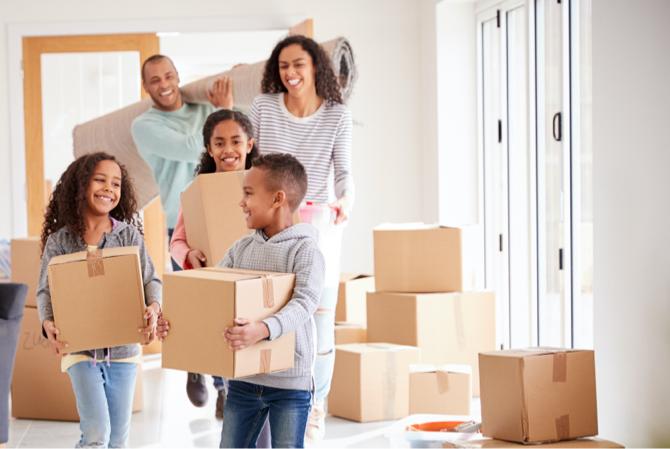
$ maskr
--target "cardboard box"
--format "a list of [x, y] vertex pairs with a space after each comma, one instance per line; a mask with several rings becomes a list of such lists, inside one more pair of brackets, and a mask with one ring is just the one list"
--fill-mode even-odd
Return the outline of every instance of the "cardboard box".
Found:
[[137, 330], [145, 325], [143, 315], [145, 305], [144, 288], [140, 267], [138, 247], [116, 247], [101, 249], [91, 253], [81, 252], [53, 257], [48, 265], [48, 276], [55, 323], [61, 334], [61, 340], [68, 343], [68, 349], [73, 352], [95, 348], [109, 347], [142, 342], [142, 336]]
[[210, 268], [183, 271], [164, 275], [163, 311], [170, 324], [170, 335], [163, 341], [162, 367], [221, 376], [227, 378], [235, 378], [284, 370], [293, 367], [295, 350], [295, 332], [290, 332], [273, 341], [262, 341], [250, 347], [235, 352], [229, 349], [223, 334], [226, 327], [232, 326], [235, 318], [244, 318], [254, 321], [263, 319], [277, 312], [291, 299], [296, 275], [290, 274], [219, 268]]
[[411, 365], [410, 370], [410, 414], [435, 414], [464, 415], [469, 416], [471, 412], [472, 390], [471, 367], [467, 365]]
[[36, 307], [36, 293], [38, 285], [41, 263], [41, 245], [39, 237], [28, 237], [30, 238], [12, 239], [11, 244], [11, 278], [12, 282], [28, 284], [28, 290], [25, 302], [26, 306]]
[[336, 308], [335, 317], [336, 322], [356, 323], [366, 325], [366, 293], [371, 292], [375, 290], [375, 282], [373, 276], [364, 274], [341, 273], [338, 293], [338, 300]]
[[547, 448], [622, 448], [626, 447], [618, 443], [598, 438], [582, 438], [538, 445], [528, 444], [512, 443], [508, 441], [494, 439], [482, 438], [459, 442], [458, 447], [469, 448], [510, 448], [519, 447], [530, 448], [534, 447]]
[[362, 325], [354, 323], [335, 323], [335, 345], [338, 345], [354, 343], [363, 343], [367, 342], [367, 329]]
[[469, 226], [458, 228], [419, 224], [405, 224], [403, 225], [385, 225], [379, 226], [373, 230], [374, 246], [374, 271], [376, 290], [380, 292], [444, 292], [475, 290], [483, 288], [483, 237], [477, 231], [479, 227]]
[[198, 175], [182, 194], [181, 199], [182, 210], [187, 238], [190, 247], [199, 249], [204, 253], [207, 259], [207, 266], [215, 266], [224, 256], [233, 243], [250, 232], [246, 225], [245, 217], [239, 205], [243, 193], [242, 188], [244, 171], [235, 171]]
[[589, 350], [572, 350], [545, 348], [532, 348], [525, 350], [508, 350], [480, 354], [482, 427], [482, 433], [487, 437], [524, 443], [560, 441], [598, 434], [594, 356], [594, 352]]
[[368, 292], [367, 311], [368, 323], [367, 334], [368, 342], [387, 342], [420, 347], [422, 363], [439, 364], [466, 364], [472, 367], [473, 395], [479, 396], [478, 353], [496, 350], [495, 296], [493, 292], [436, 293], [420, 294]]
[[[27, 307], [24, 312], [16, 358], [11, 391], [12, 416], [21, 419], [38, 419], [68, 421], [80, 421], [76, 407], [76, 401], [68, 374], [61, 372], [61, 358], [52, 353], [47, 340], [42, 335], [37, 310], [33, 308]], [[139, 366], [133, 407], [133, 411], [140, 411], [143, 407], [143, 393], [142, 370]]]
[[328, 403], [329, 414], [359, 422], [398, 419], [409, 415], [409, 366], [419, 360], [419, 349], [412, 347], [381, 343], [367, 344], [349, 344], [336, 347], [335, 368]]

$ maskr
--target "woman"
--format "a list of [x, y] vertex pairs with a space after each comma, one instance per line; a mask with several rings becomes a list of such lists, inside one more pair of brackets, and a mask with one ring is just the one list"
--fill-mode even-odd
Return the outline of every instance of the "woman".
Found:
[[334, 223], [325, 229], [321, 228], [319, 245], [326, 261], [325, 288], [315, 318], [317, 329], [317, 358], [315, 364], [315, 399], [307, 426], [306, 437], [313, 441], [322, 439], [325, 432], [325, 400], [329, 393], [334, 364], [334, 318], [338, 289], [342, 223], [347, 220], [353, 203], [354, 189], [351, 167], [352, 120], [350, 111], [344, 106], [340, 89], [329, 59], [324, 50], [313, 40], [304, 36], [289, 36], [277, 44], [266, 64], [261, 87], [263, 93], [254, 99], [249, 113], [255, 132], [256, 142], [261, 153], [280, 152], [292, 154], [304, 165], [308, 176], [308, 188], [305, 200], [317, 204], [329, 205], [335, 213]]

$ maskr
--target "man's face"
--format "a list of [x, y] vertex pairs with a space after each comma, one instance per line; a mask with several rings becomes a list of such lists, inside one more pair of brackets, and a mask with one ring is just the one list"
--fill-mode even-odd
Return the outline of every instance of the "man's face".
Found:
[[143, 75], [143, 87], [152, 99], [156, 108], [165, 111], [173, 111], [181, 108], [182, 104], [181, 94], [179, 90], [179, 78], [176, 70], [168, 58], [163, 58], [146, 64]]

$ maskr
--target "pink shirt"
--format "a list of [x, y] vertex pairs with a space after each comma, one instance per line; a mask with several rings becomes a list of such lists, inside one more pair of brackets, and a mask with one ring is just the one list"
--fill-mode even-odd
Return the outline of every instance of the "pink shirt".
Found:
[[187, 255], [191, 248], [187, 242], [183, 216], [181, 207], [180, 206], [178, 213], [177, 221], [173, 231], [172, 237], [170, 243], [170, 255], [182, 269], [191, 269], [193, 268], [187, 259]]

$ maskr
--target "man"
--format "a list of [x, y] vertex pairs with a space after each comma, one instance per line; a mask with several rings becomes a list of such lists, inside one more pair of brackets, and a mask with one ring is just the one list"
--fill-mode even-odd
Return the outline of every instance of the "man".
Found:
[[[153, 106], [133, 121], [131, 128], [133, 139], [141, 155], [151, 168], [159, 187], [161, 202], [165, 212], [169, 238], [171, 238], [177, 219], [180, 203], [180, 195], [194, 176], [194, 171], [204, 147], [202, 129], [207, 116], [217, 108], [233, 109], [232, 82], [228, 77], [217, 78], [208, 94], [210, 104], [184, 103], [179, 87], [179, 75], [171, 59], [163, 55], [157, 54], [148, 58], [142, 65], [142, 83], [144, 89], [153, 101]], [[194, 406], [205, 406], [208, 397], [204, 376], [194, 373], [188, 373], [187, 394]], [[219, 392], [216, 415], [222, 416], [223, 411], [217, 409], [224, 402], [224, 384], [219, 377], [215, 381], [215, 386]], [[172, 265], [175, 271], [180, 269], [173, 260]]]

